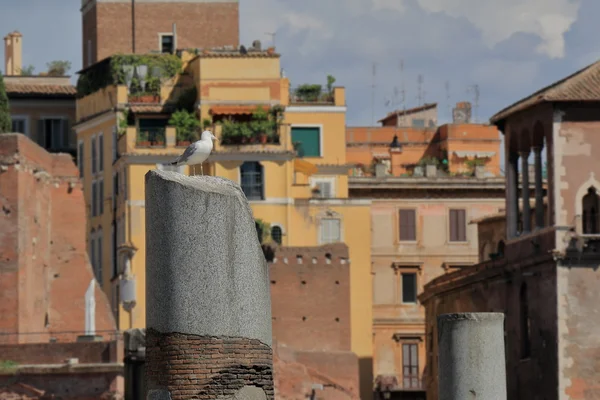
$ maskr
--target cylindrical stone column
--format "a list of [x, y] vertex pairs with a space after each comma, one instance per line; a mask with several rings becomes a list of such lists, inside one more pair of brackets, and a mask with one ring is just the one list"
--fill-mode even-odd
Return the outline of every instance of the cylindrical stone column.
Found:
[[529, 170], [528, 157], [529, 159], [529, 151], [524, 151], [520, 153], [521, 161], [522, 189], [521, 187], [522, 207], [522, 221], [523, 233], [529, 233], [531, 230], [531, 218], [530, 195]]
[[205, 176], [188, 177], [174, 172], [151, 171], [146, 174], [146, 324], [147, 399], [197, 399], [236, 398], [273, 399], [271, 315], [270, 290], [267, 265], [259, 244], [252, 212], [240, 187], [231, 181], [220, 178]]
[[458, 314], [445, 314], [437, 317], [439, 360], [438, 358], [439, 400], [463, 400], [470, 399], [507, 400], [503, 320], [505, 315], [501, 313], [460, 313]]
[[519, 211], [518, 200], [518, 153], [509, 150], [507, 168], [507, 185], [506, 189], [507, 197], [507, 209], [506, 213], [507, 221], [507, 239], [511, 239], [517, 236], [518, 222]]
[[543, 187], [542, 164], [542, 147], [533, 147], [534, 155], [534, 160], [535, 182], [535, 218], [536, 228], [540, 228], [540, 229], [544, 227], [544, 215], [543, 192]]

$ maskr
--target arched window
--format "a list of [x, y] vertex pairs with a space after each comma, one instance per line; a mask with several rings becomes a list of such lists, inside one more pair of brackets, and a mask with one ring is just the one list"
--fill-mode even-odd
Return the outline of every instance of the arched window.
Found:
[[520, 290], [520, 326], [521, 348], [521, 359], [525, 359], [530, 357], [531, 347], [530, 343], [531, 331], [529, 313], [528, 315], [529, 307], [528, 300], [527, 283], [522, 283]]
[[248, 200], [264, 200], [264, 189], [263, 187], [264, 183], [263, 168], [261, 164], [257, 162], [245, 162], [240, 166], [241, 187]]
[[273, 240], [275, 242], [280, 245], [282, 244], [282, 234], [283, 236], [282, 228], [279, 226], [276, 225], [271, 228], [271, 237]]
[[600, 207], [599, 197], [595, 188], [591, 186], [582, 200], [583, 206], [582, 218], [583, 234], [596, 234], [600, 233], [599, 213]]

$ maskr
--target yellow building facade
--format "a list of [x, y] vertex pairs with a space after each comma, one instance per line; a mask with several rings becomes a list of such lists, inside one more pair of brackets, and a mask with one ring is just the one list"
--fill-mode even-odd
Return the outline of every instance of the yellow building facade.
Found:
[[[331, 86], [326, 90], [306, 86], [292, 90], [288, 79], [282, 76], [279, 55], [270, 50], [264, 51], [251, 49], [245, 54], [235, 51], [183, 52], [179, 55], [133, 56], [116, 56], [81, 71], [76, 128], [87, 205], [89, 210], [89, 252], [98, 280], [112, 300], [121, 330], [145, 327], [145, 243], [144, 176], [151, 168], [167, 169], [163, 165], [182, 153], [190, 138], [183, 135], [181, 126], [168, 122], [178, 109], [185, 107], [219, 138], [211, 156], [202, 167], [203, 173], [223, 177], [240, 184], [257, 220], [261, 220], [272, 241], [284, 246], [310, 246], [343, 241], [350, 248], [352, 350], [361, 358], [361, 385], [371, 390], [372, 325], [371, 232], [370, 199], [348, 199], [348, 175], [351, 167], [346, 164], [345, 126], [346, 122], [345, 88]], [[268, 135], [256, 135], [256, 111], [264, 109], [271, 121]], [[170, 168], [185, 174], [200, 173], [199, 167]], [[146, 87], [159, 82], [152, 90], [135, 89], [136, 84]]]

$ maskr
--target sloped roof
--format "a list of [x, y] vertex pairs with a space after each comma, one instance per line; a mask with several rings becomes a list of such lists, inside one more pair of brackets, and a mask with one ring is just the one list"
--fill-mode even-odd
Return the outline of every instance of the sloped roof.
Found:
[[75, 97], [76, 93], [76, 88], [72, 85], [56, 85], [34, 84], [12, 83], [6, 82], [5, 86], [6, 88], [6, 92], [9, 97], [14, 96], [25, 96], [64, 97]]
[[396, 110], [388, 113], [385, 117], [379, 120], [378, 121], [378, 122], [382, 122], [399, 115], [408, 115], [423, 111], [437, 107], [437, 103], [426, 103], [426, 104], [412, 108], [403, 110], [401, 109]]
[[500, 111], [490, 118], [490, 122], [494, 124], [506, 118], [515, 113], [544, 102], [553, 102], [600, 101], [600, 60], [567, 77], [541, 89], [529, 96], [522, 99]]

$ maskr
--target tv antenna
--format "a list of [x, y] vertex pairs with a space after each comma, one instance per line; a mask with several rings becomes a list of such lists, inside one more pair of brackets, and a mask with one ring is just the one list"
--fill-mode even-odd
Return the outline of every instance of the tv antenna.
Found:
[[265, 32], [266, 35], [271, 36], [272, 47], [275, 47], [275, 44], [276, 32]]
[[446, 99], [449, 116], [450, 116], [451, 120], [453, 120], [452, 113], [451, 97], [450, 92], [450, 85], [449, 81], [446, 81], [445, 84]]
[[375, 125], [375, 119], [374, 115], [375, 101], [376, 81], [377, 62], [376, 64], [375, 61], [372, 65], [372, 102], [371, 106], [372, 118], [373, 125]]
[[417, 98], [418, 102], [418, 106], [422, 106], [424, 103], [425, 96], [425, 92], [423, 88], [424, 79], [422, 74], [419, 74], [417, 79], [418, 85], [418, 93]]
[[469, 92], [473, 92], [474, 97], [473, 110], [474, 122], [478, 124], [478, 117], [477, 119], [478, 114], [479, 100], [480, 94], [479, 85], [477, 84], [473, 84], [475, 85], [470, 86], [467, 91]]

